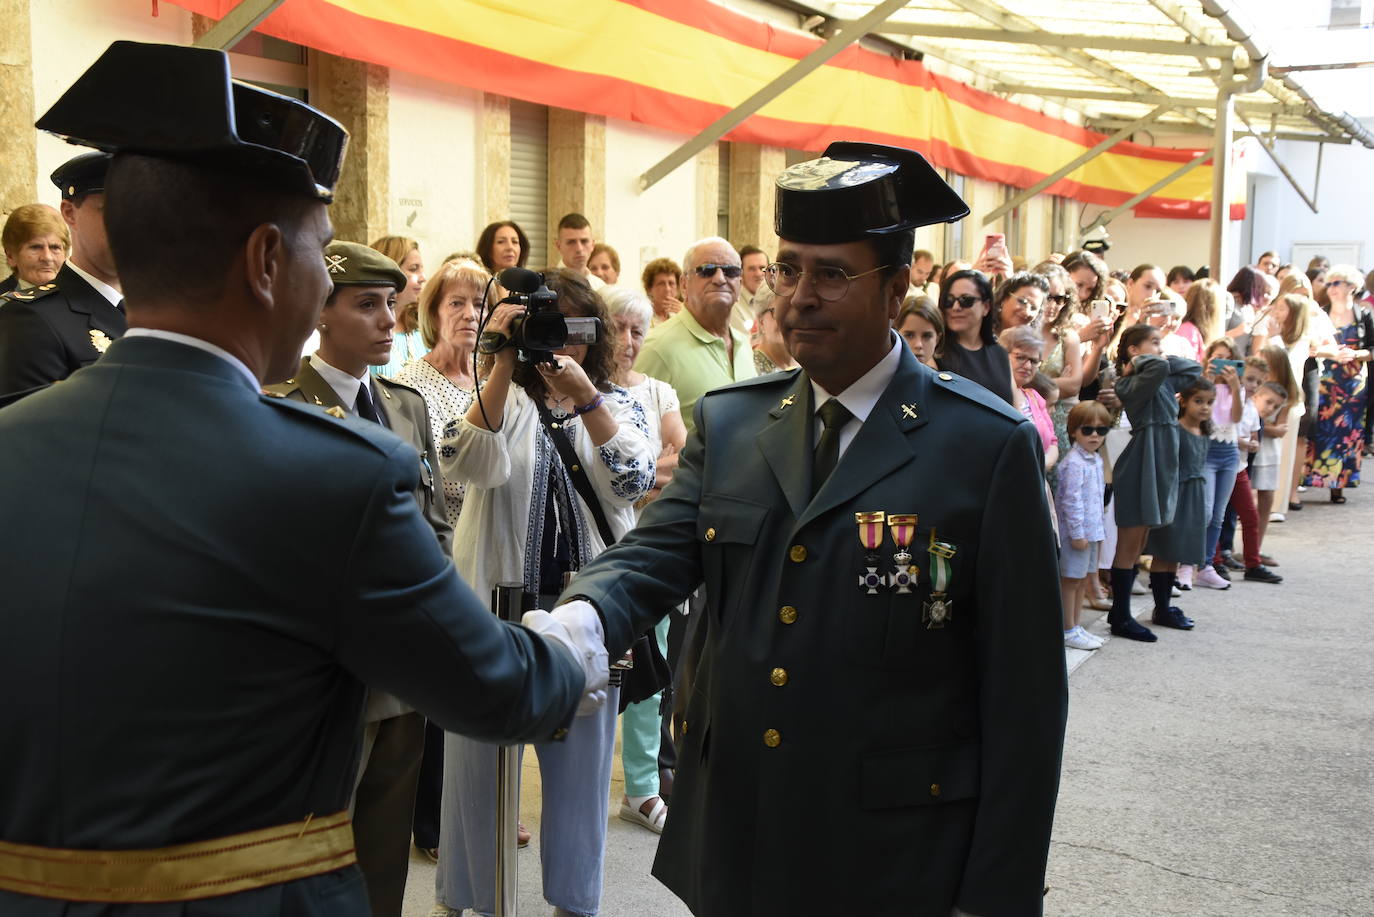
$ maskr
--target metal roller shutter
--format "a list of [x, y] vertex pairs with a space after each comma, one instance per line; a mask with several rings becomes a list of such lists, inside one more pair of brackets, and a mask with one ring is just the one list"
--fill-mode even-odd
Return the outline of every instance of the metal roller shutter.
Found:
[[512, 99], [510, 103], [511, 138], [510, 185], [511, 218], [523, 229], [530, 241], [530, 254], [526, 264], [531, 269], [540, 269], [557, 260], [550, 252], [548, 240], [548, 110], [545, 106]]

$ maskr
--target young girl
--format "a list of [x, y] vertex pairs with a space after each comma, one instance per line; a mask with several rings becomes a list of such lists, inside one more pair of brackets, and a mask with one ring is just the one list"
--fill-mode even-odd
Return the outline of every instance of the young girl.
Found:
[[1226, 338], [1211, 342], [1205, 353], [1204, 374], [1216, 387], [1213, 414], [1205, 465], [1207, 522], [1204, 564], [1197, 569], [1193, 579], [1195, 585], [1222, 590], [1230, 588], [1229, 573], [1224, 566], [1214, 567], [1210, 562], [1215, 553], [1240, 462], [1237, 428], [1243, 414], [1240, 378], [1234, 367], [1216, 361], [1235, 360], [1235, 348]]
[[[1132, 429], [1131, 441], [1114, 462], [1113, 500], [1116, 506], [1117, 543], [1111, 575], [1113, 603], [1109, 618], [1112, 634], [1144, 642], [1155, 642], [1154, 633], [1134, 620], [1130, 610], [1130, 595], [1135, 576], [1135, 564], [1141, 553], [1149, 530], [1172, 522], [1177, 504], [1179, 473], [1179, 442], [1178, 409], [1175, 393], [1200, 378], [1200, 364], [1178, 357], [1160, 357], [1160, 331], [1148, 325], [1136, 324], [1122, 332], [1116, 359], [1118, 376], [1114, 393], [1123, 405]], [[1168, 571], [1151, 569], [1151, 589], [1162, 583], [1166, 600], [1171, 594], [1175, 565], [1170, 565]]]
[[1065, 646], [1090, 651], [1099, 648], [1104, 641], [1083, 629], [1079, 623], [1082, 604], [1089, 591], [1089, 577], [1096, 577], [1098, 552], [1104, 535], [1102, 504], [1104, 493], [1103, 461], [1098, 452], [1110, 428], [1111, 414], [1104, 406], [1094, 400], [1075, 405], [1068, 414], [1067, 431], [1073, 445], [1057, 468], [1058, 491], [1055, 503], [1062, 547], [1060, 558], [1061, 587]]
[[[1267, 381], [1280, 386], [1287, 395], [1284, 402], [1273, 417], [1263, 417], [1265, 424], [1262, 431], [1261, 449], [1256, 461], [1257, 465], [1276, 463], [1273, 475], [1263, 474], [1264, 487], [1256, 486], [1256, 495], [1262, 541], [1271, 521], [1283, 521], [1284, 500], [1279, 494], [1286, 494], [1287, 481], [1291, 480], [1291, 463], [1288, 477], [1284, 477], [1285, 453], [1293, 451], [1293, 438], [1303, 406], [1299, 378], [1294, 374], [1291, 357], [1281, 338], [1276, 343], [1272, 343], [1263, 348], [1261, 355], [1268, 365]], [[1270, 567], [1274, 565], [1272, 560], [1262, 556], [1262, 562]]]
[[1196, 378], [1180, 391], [1177, 506], [1171, 523], [1150, 531], [1144, 548], [1152, 555], [1151, 585], [1154, 601], [1153, 624], [1189, 631], [1195, 622], [1170, 603], [1173, 572], [1181, 562], [1200, 564], [1204, 556], [1206, 531], [1205, 481], [1204, 470], [1213, 431], [1212, 414], [1217, 387], [1206, 378]]
[[893, 326], [919, 361], [933, 369], [937, 369], [936, 356], [940, 351], [944, 333], [944, 323], [933, 300], [928, 295], [908, 296]]

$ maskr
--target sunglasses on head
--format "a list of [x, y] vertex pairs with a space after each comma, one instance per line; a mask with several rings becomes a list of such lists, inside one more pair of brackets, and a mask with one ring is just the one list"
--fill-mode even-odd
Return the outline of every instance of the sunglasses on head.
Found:
[[727, 279], [736, 279], [742, 276], [742, 268], [736, 265], [705, 263], [694, 267], [694, 272], [703, 279], [709, 279], [713, 277], [717, 270], [721, 270]]
[[1078, 427], [1079, 432], [1085, 435], [1096, 435], [1105, 437], [1110, 431], [1112, 427], [1106, 426], [1085, 426]]

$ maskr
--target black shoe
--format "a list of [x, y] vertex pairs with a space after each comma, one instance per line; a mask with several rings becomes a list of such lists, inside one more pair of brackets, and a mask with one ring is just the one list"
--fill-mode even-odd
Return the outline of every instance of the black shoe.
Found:
[[1248, 581], [1255, 581], [1275, 584], [1279, 584], [1283, 582], [1283, 577], [1274, 573], [1265, 566], [1261, 565], [1245, 570], [1244, 579]]
[[1291, 512], [1301, 511], [1303, 508], [1303, 503], [1299, 501], [1290, 501], [1288, 505], [1288, 510]]
[[1194, 626], [1194, 621], [1182, 613], [1181, 609], [1175, 606], [1170, 606], [1164, 613], [1156, 609], [1152, 617], [1152, 623], [1159, 626], [1183, 630], [1191, 630]]
[[1236, 559], [1232, 551], [1223, 551], [1221, 554], [1223, 565], [1230, 569], [1237, 571], [1242, 571], [1246, 569], [1244, 563]]
[[1156, 642], [1158, 638], [1152, 631], [1141, 625], [1133, 619], [1128, 618], [1124, 623], [1111, 625], [1111, 631], [1113, 635], [1143, 642]]
[[1212, 565], [1213, 571], [1224, 580], [1228, 582], [1232, 581], [1231, 573], [1226, 564], [1216, 564]]

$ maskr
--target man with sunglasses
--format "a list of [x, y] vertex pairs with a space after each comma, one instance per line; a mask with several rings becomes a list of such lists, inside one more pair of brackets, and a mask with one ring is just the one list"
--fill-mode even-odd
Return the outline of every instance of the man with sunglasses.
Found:
[[866, 143], [833, 143], [823, 158], [789, 167], [778, 179], [775, 218], [780, 250], [767, 273], [781, 330], [800, 368], [707, 393], [695, 405], [695, 426], [674, 479], [627, 537], [582, 569], [561, 606], [598, 610], [609, 650], [617, 651], [702, 581], [710, 597], [699, 669], [684, 722], [672, 811], [660, 843], [654, 872], [697, 914], [724, 917], [833, 913], [876, 915], [1040, 915], [1066, 710], [1058, 570], [1036, 429], [1004, 402], [968, 380], [921, 366], [890, 327], [908, 291], [915, 228], [967, 216], [968, 208], [918, 153]]
[[683, 275], [684, 308], [667, 321], [653, 328], [645, 339], [634, 369], [672, 385], [681, 401], [683, 418], [691, 433], [694, 403], [707, 391], [756, 376], [747, 335], [731, 325], [732, 312], [740, 294], [742, 271], [740, 256], [726, 239], [710, 236], [693, 244], [685, 255]]

